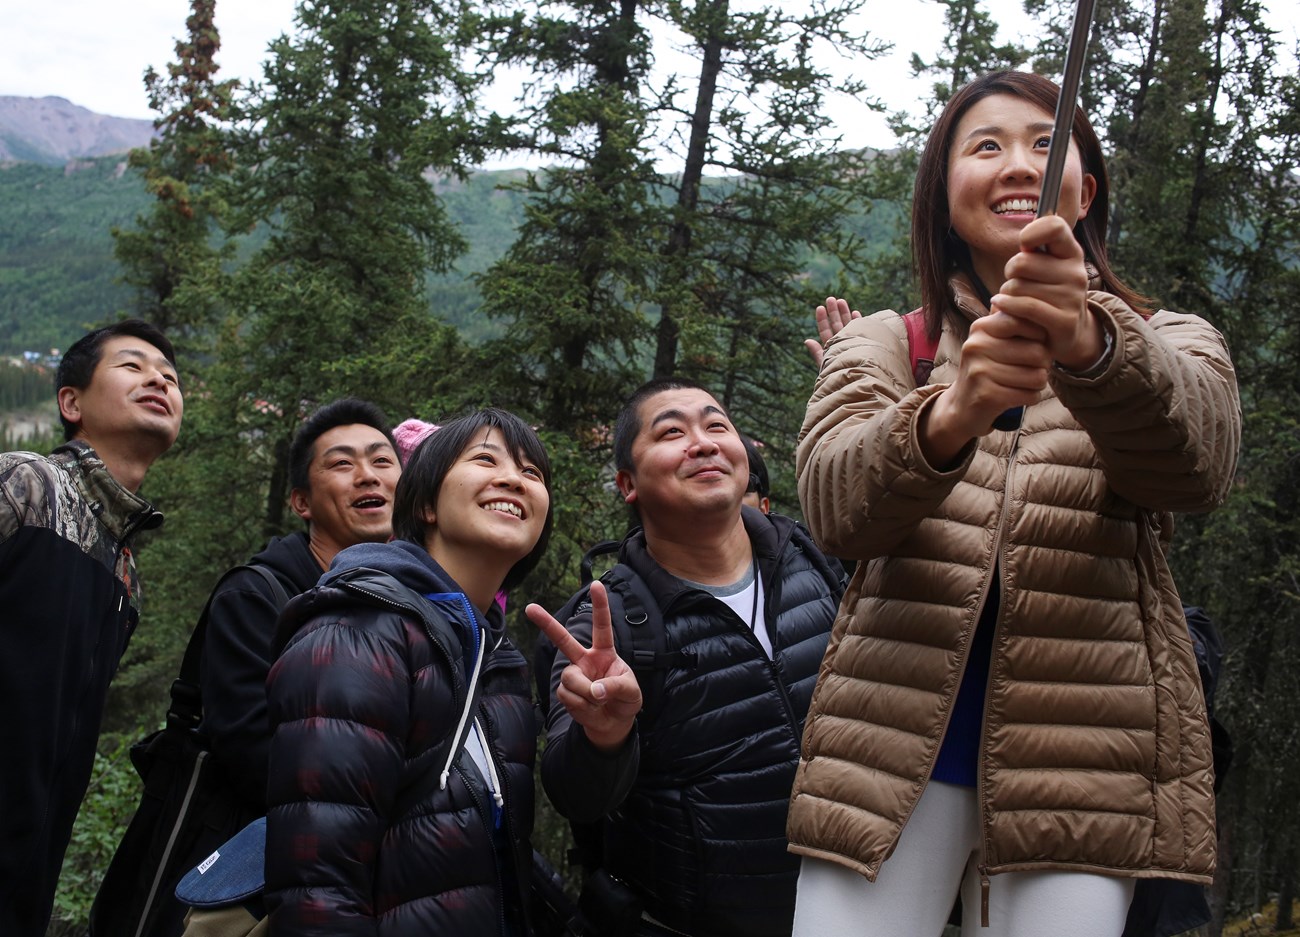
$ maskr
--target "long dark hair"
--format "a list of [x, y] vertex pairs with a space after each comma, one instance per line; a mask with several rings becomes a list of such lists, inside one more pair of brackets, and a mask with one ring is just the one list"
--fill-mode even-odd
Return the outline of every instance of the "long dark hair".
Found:
[[[932, 128], [918, 166], [912, 208], [912, 244], [913, 262], [926, 312], [926, 325], [932, 339], [938, 339], [944, 314], [956, 311], [949, 281], [954, 273], [964, 272], [977, 284], [967, 246], [951, 229], [948, 184], [949, 154], [956, 126], [971, 107], [981, 99], [1001, 93], [1025, 100], [1053, 115], [1059, 95], [1059, 87], [1047, 78], [1029, 72], [999, 71], [974, 79], [954, 94]], [[1141, 313], [1151, 301], [1122, 282], [1110, 267], [1106, 251], [1109, 204], [1109, 182], [1100, 142], [1082, 109], [1076, 106], [1071, 133], [1080, 154], [1083, 172], [1094, 176], [1097, 189], [1086, 216], [1077, 222], [1073, 231], [1087, 258], [1100, 275], [1100, 288], [1115, 295]]]
[[[422, 441], [411, 457], [399, 479], [394, 496], [393, 529], [395, 538], [425, 546], [429, 526], [424, 519], [436, 503], [441, 486], [449, 470], [467, 447], [486, 430], [499, 429], [506, 447], [517, 461], [531, 463], [541, 471], [548, 495], [552, 490], [551, 466], [543, 444], [535, 431], [515, 415], [497, 408], [486, 408], [448, 423]], [[553, 503], [549, 503], [542, 531], [533, 549], [509, 569], [501, 588], [508, 590], [519, 584], [537, 564], [546, 550], [553, 524]]]

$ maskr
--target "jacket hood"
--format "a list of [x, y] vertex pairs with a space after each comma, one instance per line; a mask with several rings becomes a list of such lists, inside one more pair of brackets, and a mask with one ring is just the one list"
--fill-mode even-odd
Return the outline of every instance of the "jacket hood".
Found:
[[348, 570], [365, 567], [385, 572], [409, 588], [421, 594], [455, 592], [463, 591], [445, 571], [420, 546], [405, 540], [396, 540], [386, 543], [361, 543], [340, 551], [334, 558], [328, 571], [320, 577], [319, 585], [328, 585]]
[[321, 578], [322, 570], [311, 552], [307, 533], [299, 531], [288, 535], [272, 538], [262, 550], [253, 556], [250, 562], [264, 565], [285, 581], [295, 585], [295, 594], [312, 587]]
[[[741, 518], [761, 575], [766, 582], [773, 582], [778, 562], [787, 544], [794, 535], [796, 524], [792, 519], [779, 514], [765, 514], [756, 508], [741, 506]], [[658, 599], [662, 612], [667, 612], [682, 594], [698, 594], [698, 589], [663, 569], [650, 555], [646, 542], [644, 529], [636, 526], [625, 538], [619, 550], [620, 561], [628, 565], [645, 581], [650, 584], [650, 592]]]
[[[371, 577], [367, 583], [367, 590], [380, 594], [388, 601], [411, 608], [416, 615], [423, 615], [424, 610], [411, 604], [410, 591], [426, 597], [433, 595], [452, 595], [464, 597], [464, 591], [444, 569], [419, 545], [403, 540], [395, 540], [384, 544], [362, 543], [342, 550], [335, 557], [329, 570], [320, 577], [318, 587], [336, 586], [342, 579], [354, 580], [360, 570], [381, 572], [387, 577]], [[480, 634], [486, 635], [488, 649], [498, 648], [506, 634], [504, 613], [496, 602], [492, 602], [486, 614], [473, 606], [466, 596], [463, 605], [467, 611], [465, 624], [473, 632], [462, 635], [468, 655], [473, 655]], [[286, 643], [293, 632], [281, 636]]]

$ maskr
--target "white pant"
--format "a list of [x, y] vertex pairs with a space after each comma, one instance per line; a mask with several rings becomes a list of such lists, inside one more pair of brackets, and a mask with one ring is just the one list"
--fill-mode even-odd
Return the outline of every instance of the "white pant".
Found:
[[848, 868], [823, 860], [803, 858], [799, 877], [793, 937], [940, 937], [960, 886], [963, 904], [962, 937], [1117, 937], [1122, 933], [1135, 882], [1131, 879], [1072, 872], [1009, 872], [990, 877], [988, 929], [980, 928], [981, 895], [978, 871], [979, 821], [975, 789], [931, 781], [908, 822], [893, 855], [885, 861], [874, 884]]

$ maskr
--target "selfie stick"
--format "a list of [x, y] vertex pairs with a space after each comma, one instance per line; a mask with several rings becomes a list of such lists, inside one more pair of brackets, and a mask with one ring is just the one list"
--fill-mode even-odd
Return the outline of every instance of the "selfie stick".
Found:
[[[1036, 217], [1055, 214], [1058, 206], [1065, 160], [1071, 139], [1073, 121], [1096, 0], [1078, 0], [1070, 38], [1056, 111]], [[994, 430], [1013, 431], [1019, 427], [1023, 412], [1023, 407], [1015, 407], [1000, 414], [992, 423]]]
[[1061, 184], [1065, 160], [1071, 138], [1072, 127], [1096, 0], [1078, 0], [1070, 38], [1056, 111], [1036, 217], [1055, 214], [1059, 203]]

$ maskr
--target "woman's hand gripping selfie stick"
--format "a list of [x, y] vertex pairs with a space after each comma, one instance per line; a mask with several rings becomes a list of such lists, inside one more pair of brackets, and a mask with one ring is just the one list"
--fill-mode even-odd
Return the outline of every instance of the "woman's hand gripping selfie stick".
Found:
[[[1056, 213], [1059, 202], [1064, 165], [1071, 138], [1073, 117], [1076, 109], [1083, 67], [1096, 4], [1096, 0], [1078, 0], [1067, 51], [1059, 98], [1056, 107], [1053, 127], [1036, 216], [1039, 218]], [[994, 429], [1012, 431], [1018, 428], [1024, 408], [1016, 407], [1003, 412], [993, 423]]]

